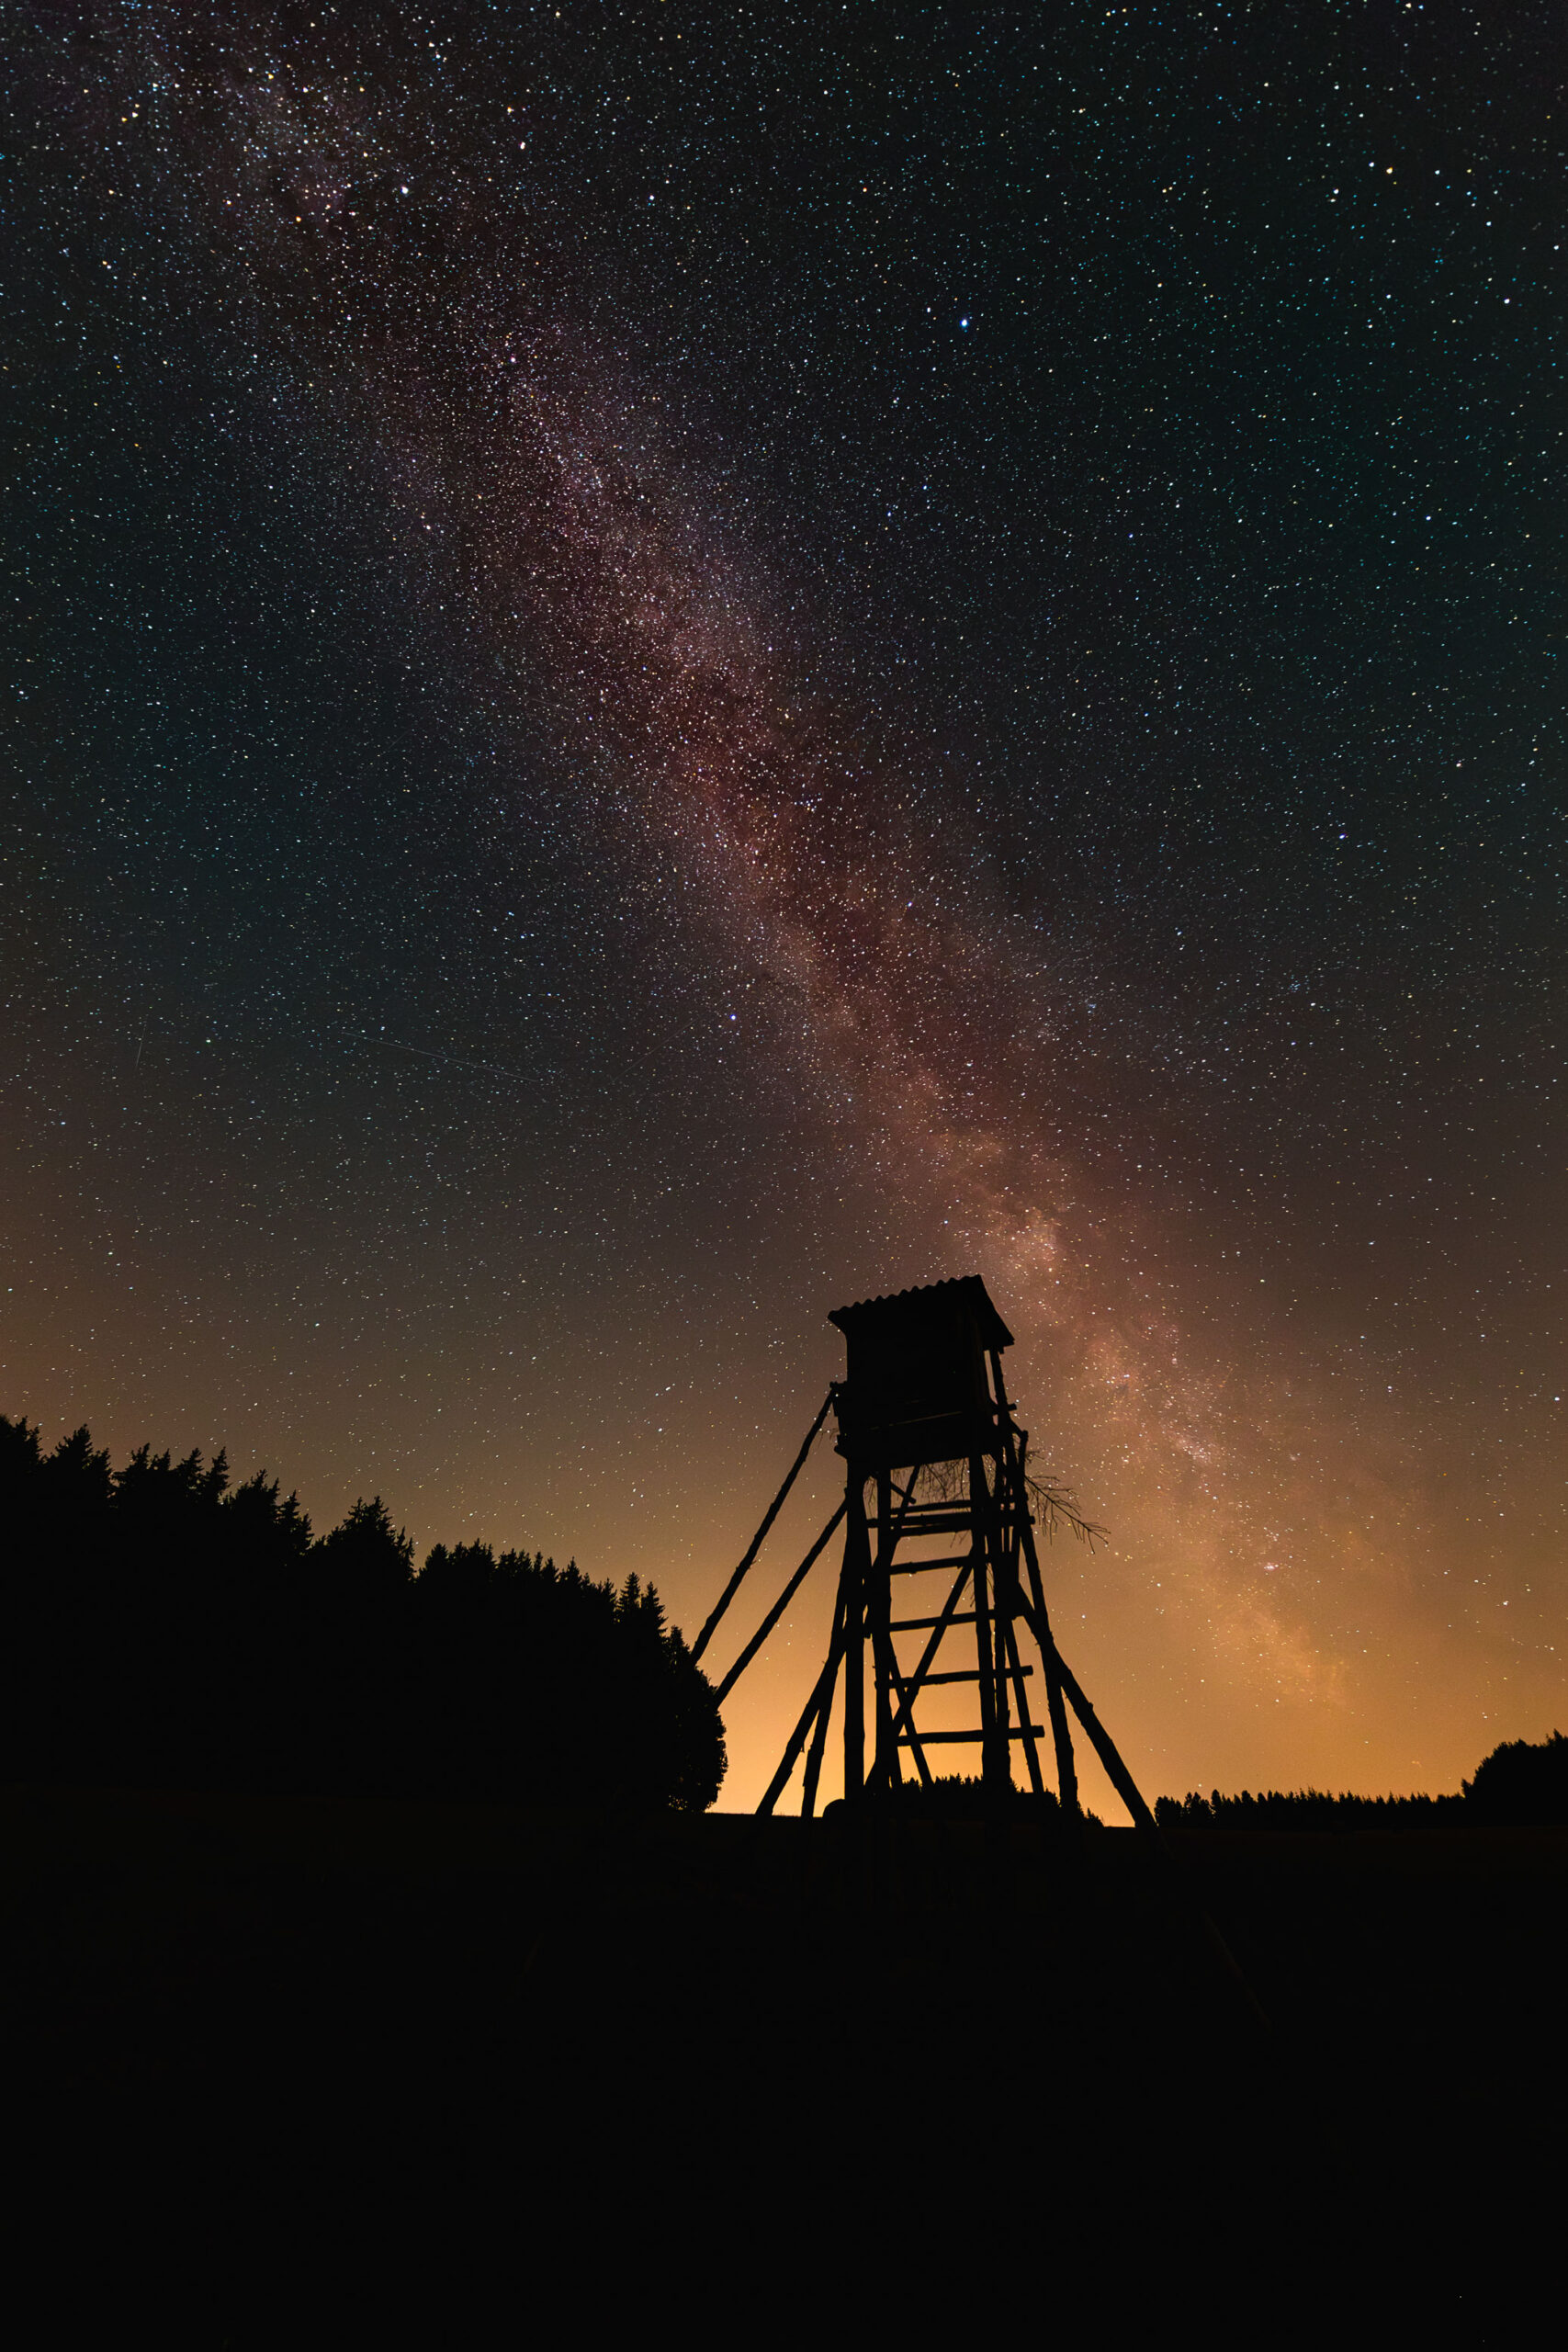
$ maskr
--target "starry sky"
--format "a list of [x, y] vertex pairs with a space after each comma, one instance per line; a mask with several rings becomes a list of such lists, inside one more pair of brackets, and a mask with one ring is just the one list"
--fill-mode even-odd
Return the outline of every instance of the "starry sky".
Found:
[[[1046, 1561], [1060, 1641], [1144, 1787], [1453, 1788], [1495, 1743], [1568, 1724], [1563, 1197], [1563, 60], [1561, 12], [1545, 5], [551, 6], [14, 8], [5, 11], [6, 744], [0, 1408], [109, 1443], [216, 1447], [295, 1484], [320, 1528], [376, 1490], [422, 1543], [483, 1536], [656, 1578], [677, 1623], [699, 1625], [841, 1363], [830, 1306], [977, 1270], [1018, 1337], [1007, 1370], [1035, 1452], [1108, 1534]], [[826, 1643], [827, 1567], [728, 1704], [730, 1807], [756, 1801]], [[824, 1443], [712, 1658], [723, 1667], [835, 1500]]]

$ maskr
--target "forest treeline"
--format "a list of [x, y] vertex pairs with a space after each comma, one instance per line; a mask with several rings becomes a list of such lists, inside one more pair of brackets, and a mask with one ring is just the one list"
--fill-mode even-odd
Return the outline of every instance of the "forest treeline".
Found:
[[1543, 1742], [1511, 1741], [1493, 1749], [1456, 1794], [1372, 1797], [1310, 1790], [1235, 1794], [1190, 1792], [1183, 1798], [1159, 1797], [1154, 1810], [1162, 1828], [1333, 1831], [1418, 1828], [1460, 1826], [1523, 1826], [1568, 1825], [1568, 1736], [1555, 1731]]
[[264, 1474], [232, 1486], [224, 1455], [175, 1459], [142, 1447], [118, 1471], [84, 1428], [46, 1453], [36, 1427], [0, 1415], [0, 1777], [15, 1780], [704, 1810], [716, 1800], [725, 1768], [724, 1734], [714, 1692], [649, 1586], [599, 1583], [536, 1554], [437, 1544], [416, 1574], [410, 1538], [394, 1528], [379, 1498], [356, 1503], [341, 1524], [318, 1540], [299, 1501]]
[[[1554, 1732], [1544, 1743], [1509, 1742], [1492, 1751], [1457, 1793], [1371, 1796], [1317, 1791], [1190, 1793], [1183, 1798], [1159, 1797], [1153, 1806], [1158, 1825], [1168, 1829], [1345, 1832], [1474, 1826], [1568, 1826], [1568, 1737]], [[925, 1818], [979, 1819], [994, 1816], [994, 1805], [979, 1778], [949, 1774], [928, 1783], [906, 1782], [898, 1793], [905, 1812]], [[1043, 1800], [1015, 1785], [1006, 1809], [1010, 1817], [1057, 1819], [1057, 1798], [1047, 1790]], [[1092, 1827], [1102, 1826], [1091, 1812], [1087, 1817]]]

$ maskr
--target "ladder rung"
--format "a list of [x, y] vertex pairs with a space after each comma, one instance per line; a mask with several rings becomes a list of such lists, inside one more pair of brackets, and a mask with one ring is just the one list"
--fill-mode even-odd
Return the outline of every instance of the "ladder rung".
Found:
[[[897, 1736], [897, 1744], [901, 1746], [918, 1744], [923, 1747], [934, 1744], [981, 1744], [986, 1736], [981, 1730], [968, 1731], [925, 1731], [917, 1733], [902, 1732]], [[1021, 1727], [1010, 1727], [1007, 1735], [1010, 1739], [1040, 1739], [1045, 1736], [1043, 1726], [1031, 1726], [1026, 1730]]]
[[[980, 1679], [980, 1670], [973, 1669], [936, 1672], [929, 1672], [920, 1678], [918, 1689], [923, 1689], [928, 1685], [941, 1683], [977, 1682]], [[901, 1679], [901, 1686], [878, 1677], [877, 1688], [892, 1690], [908, 1687], [913, 1679], [912, 1675]], [[1032, 1676], [1033, 1666], [1026, 1664], [1018, 1668], [1009, 1667], [1006, 1670], [1010, 1678], [1015, 1679], [1019, 1676]]]
[[[952, 1503], [915, 1506], [900, 1512], [896, 1507], [888, 1522], [909, 1527], [939, 1527], [952, 1522], [964, 1527], [971, 1523], [972, 1505], [963, 1498]], [[1005, 1520], [1017, 1516], [1018, 1506], [1011, 1497], [992, 1499], [992, 1509]], [[882, 1523], [877, 1513], [867, 1513], [867, 1524], [874, 1527]]]
[[[908, 1520], [890, 1522], [890, 1528], [896, 1531], [901, 1540], [910, 1541], [922, 1538], [971, 1533], [974, 1522], [967, 1511], [963, 1516], [953, 1515], [939, 1521], [923, 1523]], [[871, 1516], [867, 1521], [868, 1529], [880, 1532], [882, 1521]]]
[[[916, 1536], [970, 1532], [974, 1525], [973, 1514], [965, 1508], [923, 1521], [909, 1513], [901, 1519], [896, 1518], [888, 1522], [902, 1537], [911, 1539]], [[1022, 1516], [1010, 1507], [1004, 1507], [995, 1514], [987, 1513], [984, 1516], [994, 1524], [998, 1520], [1004, 1529], [1025, 1523]], [[883, 1524], [879, 1517], [870, 1514], [865, 1522], [869, 1530], [880, 1530]], [[1033, 1524], [1031, 1515], [1027, 1523]]]
[[[907, 1521], [937, 1518], [950, 1518], [967, 1511], [968, 1504], [964, 1499], [946, 1500], [938, 1498], [907, 1505], [894, 1514]], [[874, 1514], [869, 1523], [877, 1523]]]
[[967, 1555], [905, 1562], [896, 1562], [888, 1564], [888, 1573], [895, 1575], [908, 1575], [931, 1570], [939, 1570], [970, 1566], [975, 1556], [972, 1553]]
[[[888, 1523], [900, 1529], [907, 1533], [938, 1533], [967, 1531], [972, 1524], [972, 1515], [966, 1507], [947, 1506], [933, 1514], [913, 1510], [901, 1514], [896, 1512]], [[868, 1514], [866, 1523], [869, 1528], [879, 1529], [883, 1523], [878, 1514]]]
[[954, 1611], [948, 1618], [933, 1617], [890, 1622], [888, 1630], [895, 1633], [908, 1630], [933, 1630], [940, 1625], [973, 1624], [976, 1621], [976, 1611]]

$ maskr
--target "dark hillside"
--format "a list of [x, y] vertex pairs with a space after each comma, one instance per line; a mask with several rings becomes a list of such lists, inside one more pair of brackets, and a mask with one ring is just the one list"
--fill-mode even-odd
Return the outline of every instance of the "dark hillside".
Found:
[[1568, 1836], [1490, 1830], [1350, 1839], [1208, 1833], [1179, 1842], [1183, 1869], [1240, 1958], [1273, 2022], [1260, 2033], [1183, 1913], [1162, 1898], [1133, 1832], [1103, 1831], [1076, 1865], [1032, 1826], [835, 1816], [815, 1824], [408, 1804], [27, 1792], [5, 1802], [9, 2113], [31, 2165], [34, 2220], [65, 2194], [124, 2299], [134, 2278], [156, 2284], [166, 2342], [257, 2344], [308, 2339], [480, 2340], [578, 2296], [592, 2325], [754, 2327], [835, 2331], [824, 2310], [872, 2327], [888, 2298], [918, 2297], [921, 2335], [987, 2308], [1011, 2326], [1069, 2320], [1116, 2339], [1130, 2326], [1258, 2328], [1268, 2342], [1364, 2341], [1389, 2328], [1441, 2328], [1441, 2341], [1502, 2341], [1556, 2241], [1559, 2118], [1568, 2081], [1560, 1962], [1568, 1918]]

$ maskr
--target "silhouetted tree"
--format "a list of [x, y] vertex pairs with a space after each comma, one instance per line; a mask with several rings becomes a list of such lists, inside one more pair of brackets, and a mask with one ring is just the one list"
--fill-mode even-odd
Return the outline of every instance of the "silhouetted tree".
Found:
[[533, 1555], [437, 1545], [416, 1577], [409, 1536], [394, 1527], [380, 1498], [361, 1501], [319, 1543], [296, 1498], [261, 1474], [231, 1491], [226, 1459], [138, 1453], [116, 1474], [83, 1429], [44, 1454], [36, 1428], [0, 1417], [0, 1768], [8, 1777], [299, 1790], [434, 1793], [470, 1798], [705, 1808], [716, 1799], [725, 1766], [722, 1728], [713, 1693], [652, 1591], [633, 1577], [620, 1592]]
[[[412, 1588], [412, 1616], [419, 1634], [421, 1778], [450, 1792], [498, 1795], [532, 1788], [563, 1803], [634, 1804], [650, 1782], [682, 1809], [703, 1810], [716, 1797], [724, 1769], [722, 1732], [710, 1684], [694, 1665], [679, 1631], [667, 1628], [657, 1594], [632, 1576], [621, 1592], [537, 1555], [472, 1545], [434, 1548]], [[473, 1704], [476, 1688], [486, 1692], [486, 1703]]]
[[412, 1579], [413, 1545], [405, 1531], [393, 1532], [389, 1516], [379, 1496], [368, 1502], [358, 1498], [342, 1521], [316, 1546], [316, 1556], [322, 1579], [354, 1607], [373, 1607], [404, 1589]]
[[1534, 1744], [1520, 1740], [1500, 1744], [1478, 1766], [1472, 1779], [1462, 1784], [1466, 1811], [1479, 1820], [1498, 1826], [1568, 1825], [1568, 1737], [1555, 1730], [1545, 1741]]

